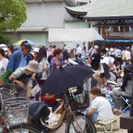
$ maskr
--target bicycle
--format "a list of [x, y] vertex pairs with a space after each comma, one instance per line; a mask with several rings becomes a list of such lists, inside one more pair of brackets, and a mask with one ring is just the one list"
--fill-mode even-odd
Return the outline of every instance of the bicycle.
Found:
[[23, 132], [28, 133], [40, 133], [37, 129], [27, 124], [28, 123], [24, 124], [23, 122], [27, 122], [27, 119], [29, 107], [29, 100], [30, 99], [26, 98], [27, 91], [26, 89], [14, 84], [7, 84], [5, 85], [1, 85], [0, 88], [1, 112], [1, 119], [0, 124], [3, 130], [2, 129], [1, 133], [19, 133]]
[[[65, 101], [63, 107], [63, 111], [61, 112], [61, 116], [57, 123], [50, 126], [46, 119], [42, 117], [37, 120], [34, 121], [34, 120], [31, 121], [33, 124], [32, 126], [34, 127], [39, 125], [40, 127], [37, 129], [41, 132], [39, 133], [45, 133], [45, 131], [43, 131], [41, 127], [49, 128], [50, 132], [53, 132], [59, 128], [63, 123], [63, 122], [67, 122], [66, 123], [65, 133], [97, 133], [96, 129], [93, 122], [91, 120], [88, 116], [84, 114], [86, 106], [87, 107], [88, 107], [88, 103], [86, 102], [90, 102], [88, 100], [88, 93], [87, 91], [83, 91], [83, 92], [79, 94], [75, 93], [75, 94], [70, 92], [68, 93], [64, 93], [64, 97]], [[75, 99], [78, 97], [76, 96], [82, 95], [83, 93], [84, 98], [79, 97], [79, 99]], [[81, 103], [80, 101], [81, 99]], [[35, 126], [34, 124], [35, 123]]]

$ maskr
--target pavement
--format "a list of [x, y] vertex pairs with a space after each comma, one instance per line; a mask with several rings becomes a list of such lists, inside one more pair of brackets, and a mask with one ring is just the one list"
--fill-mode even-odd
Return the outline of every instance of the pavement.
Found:
[[[66, 126], [65, 122], [59, 129], [54, 132], [55, 133], [65, 133], [65, 124]], [[116, 131], [111, 132], [114, 133], [127, 133], [127, 130], [123, 129], [120, 129]], [[118, 124], [120, 124], [120, 115], [118, 116], [119, 115], [115, 115], [115, 117], [118, 121]], [[97, 133], [107, 133], [104, 131], [97, 131]]]

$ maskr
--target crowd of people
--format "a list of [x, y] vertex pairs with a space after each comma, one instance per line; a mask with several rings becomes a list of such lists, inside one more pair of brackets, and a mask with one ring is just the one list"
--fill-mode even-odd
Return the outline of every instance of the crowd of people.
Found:
[[[132, 47], [127, 47], [122, 50], [119, 46], [108, 48], [101, 47], [97, 45], [92, 45], [87, 51], [87, 49], [84, 43], [82, 49], [80, 44], [76, 44], [76, 48], [72, 49], [73, 50], [68, 50], [66, 44], [61, 48], [56, 48], [55, 45], [47, 47], [35, 47], [33, 50], [31, 46], [27, 41], [23, 41], [19, 49], [14, 49], [12, 45], [7, 46], [3, 44], [0, 45], [0, 84], [10, 83], [14, 83], [19, 85], [25, 88], [31, 87], [32, 88], [37, 84], [39, 84], [40, 88], [43, 89], [46, 81], [49, 76], [56, 70], [66, 66], [75, 65], [88, 65], [93, 69], [94, 73], [91, 78], [91, 89], [89, 90], [92, 95], [92, 103], [88, 110], [87, 108], [87, 114], [92, 117], [94, 113], [96, 115], [93, 118], [94, 122], [99, 118], [103, 119], [112, 118], [113, 114], [121, 114], [120, 110], [122, 107], [122, 101], [120, 97], [121, 95], [126, 96], [132, 96], [133, 80], [133, 68]], [[40, 91], [36, 96], [36, 100], [40, 100], [44, 102], [48, 107], [52, 107], [55, 112], [59, 109], [60, 105], [56, 99], [55, 94], [51, 95], [47, 93], [40, 97]], [[108, 82], [114, 82], [117, 84], [118, 80], [122, 82], [117, 87], [117, 90], [114, 86], [112, 93], [114, 103], [113, 110], [110, 103], [106, 98], [102, 96], [102, 90], [101, 86], [107, 86]]]

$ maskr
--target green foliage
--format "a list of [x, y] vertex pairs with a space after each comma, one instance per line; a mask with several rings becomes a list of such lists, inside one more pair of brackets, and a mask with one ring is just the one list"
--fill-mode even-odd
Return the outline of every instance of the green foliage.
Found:
[[26, 11], [27, 7], [25, 3], [24, 4], [23, 0], [0, 0], [0, 32], [7, 30], [11, 30], [14, 31], [22, 25], [22, 22], [23, 24], [26, 20], [27, 16]]
[[7, 35], [3, 33], [0, 33], [0, 44], [4, 43], [5, 44], [9, 44], [10, 40], [10, 36]]

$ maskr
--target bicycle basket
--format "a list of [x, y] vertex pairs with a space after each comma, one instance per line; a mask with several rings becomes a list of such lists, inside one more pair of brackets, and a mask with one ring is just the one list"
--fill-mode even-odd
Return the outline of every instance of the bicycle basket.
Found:
[[3, 96], [0, 98], [5, 99], [6, 99], [14, 97], [26, 97], [27, 93], [27, 89], [24, 88], [18, 85], [14, 84], [7, 84], [0, 86], [0, 94]]
[[82, 90], [81, 92], [80, 90], [80, 94], [78, 91], [74, 93], [69, 92], [68, 100], [70, 105], [72, 109], [73, 110], [84, 109], [89, 106], [89, 100], [88, 91]]
[[29, 107], [29, 99], [27, 98], [22, 97], [19, 97], [15, 98], [11, 98], [3, 100], [2, 109], [2, 120], [5, 124], [10, 125], [19, 124], [25, 122], [27, 122]]

